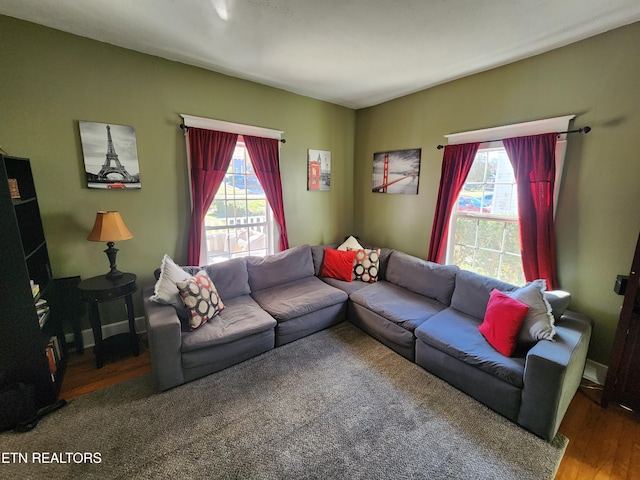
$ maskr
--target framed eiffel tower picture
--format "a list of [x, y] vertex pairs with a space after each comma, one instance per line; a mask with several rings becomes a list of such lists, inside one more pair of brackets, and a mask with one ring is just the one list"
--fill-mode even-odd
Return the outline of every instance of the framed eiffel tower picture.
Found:
[[93, 122], [79, 121], [79, 127], [83, 153], [86, 176], [88, 188], [109, 189], [141, 189], [140, 176], [135, 131], [133, 127], [129, 126], [100, 123]]

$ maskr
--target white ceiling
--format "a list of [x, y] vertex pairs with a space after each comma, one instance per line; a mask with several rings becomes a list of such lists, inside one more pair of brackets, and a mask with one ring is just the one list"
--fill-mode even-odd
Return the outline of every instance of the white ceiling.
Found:
[[528, 57], [640, 20], [640, 0], [64, 0], [0, 0], [0, 13], [134, 50], [197, 66], [353, 108], [367, 107], [426, 88]]

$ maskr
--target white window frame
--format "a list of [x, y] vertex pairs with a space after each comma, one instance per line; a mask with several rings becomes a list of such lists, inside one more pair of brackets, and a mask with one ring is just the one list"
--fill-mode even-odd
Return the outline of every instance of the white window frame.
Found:
[[[542, 134], [552, 132], [566, 132], [569, 128], [569, 122], [574, 119], [575, 115], [564, 116], [484, 129], [445, 135], [450, 145], [479, 142], [479, 149], [504, 148], [504, 143], [499, 139]], [[556, 166], [554, 192], [554, 217], [556, 212], [564, 164], [567, 143], [566, 139], [567, 133], [561, 133], [556, 144]], [[453, 255], [453, 250], [455, 243], [455, 221], [457, 217], [455, 210], [451, 214], [447, 242], [446, 263], [450, 265]]]
[[[247, 135], [265, 138], [272, 138], [278, 140], [278, 146], [280, 147], [284, 131], [277, 130], [207, 118], [184, 114], [180, 114], [186, 127], [190, 127], [221, 131], [231, 133], [242, 135]], [[267, 200], [267, 212], [268, 252], [270, 254], [274, 253], [278, 245], [280, 233], [279, 228], [273, 214], [271, 207]], [[201, 243], [200, 260], [200, 265], [204, 265], [207, 261], [206, 242], [206, 229], [203, 227], [203, 239]], [[189, 182], [190, 202], [193, 197], [191, 189], [191, 161], [189, 152], [188, 137], [185, 133], [185, 139], [189, 176]], [[193, 209], [192, 203], [190, 208]]]

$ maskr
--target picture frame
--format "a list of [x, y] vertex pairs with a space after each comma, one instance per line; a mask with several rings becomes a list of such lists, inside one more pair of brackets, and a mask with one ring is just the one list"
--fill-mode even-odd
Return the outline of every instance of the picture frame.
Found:
[[88, 188], [116, 190], [127, 189], [141, 189], [140, 175], [135, 130], [132, 126], [83, 121], [79, 121], [79, 126], [87, 184]]
[[322, 150], [312, 149], [308, 149], [307, 167], [307, 191], [329, 191], [331, 183], [331, 152]]
[[421, 148], [378, 152], [374, 153], [373, 158], [372, 193], [412, 194], [417, 196], [419, 183], [421, 156]]

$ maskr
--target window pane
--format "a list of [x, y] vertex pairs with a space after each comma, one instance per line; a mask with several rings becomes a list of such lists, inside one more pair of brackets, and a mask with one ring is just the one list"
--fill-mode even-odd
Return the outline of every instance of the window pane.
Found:
[[457, 200], [449, 239], [449, 253], [448, 262], [475, 272], [514, 283], [522, 283], [523, 276], [521, 267], [516, 184], [511, 163], [504, 148], [492, 148], [478, 151], [465, 183]]
[[265, 194], [263, 189], [258, 180], [257, 176], [253, 175], [247, 175], [246, 178], [246, 191], [247, 195], [252, 196], [264, 196]]
[[264, 250], [266, 247], [266, 234], [261, 230], [256, 228], [252, 228], [248, 230], [249, 238], [249, 249], [254, 255], [257, 250]]
[[227, 183], [227, 177], [229, 177], [229, 175], [227, 175], [226, 174], [225, 179], [220, 185], [215, 195], [215, 197], [222, 197], [225, 195]]
[[226, 203], [224, 200], [224, 196], [222, 200], [214, 200], [210, 206], [205, 219], [205, 225], [223, 225], [227, 223], [225, 222], [227, 209], [226, 208]]
[[514, 284], [519, 285], [525, 284], [525, 280], [522, 267], [521, 259], [519, 255], [504, 255], [500, 274], [500, 278], [504, 281]]
[[487, 162], [488, 156], [486, 152], [479, 152], [476, 156], [475, 160], [466, 179], [465, 184], [474, 184], [472, 183], [480, 184], [484, 183], [485, 179], [485, 169]]
[[473, 270], [474, 258], [474, 249], [470, 247], [466, 247], [458, 245], [456, 245], [454, 249], [454, 259], [453, 263], [463, 269], [469, 270]]
[[500, 251], [502, 248], [504, 229], [504, 222], [499, 221], [479, 220], [478, 235], [478, 246], [482, 248], [491, 249]]
[[496, 164], [496, 170], [495, 183], [492, 200], [492, 213], [495, 214], [517, 216], [517, 200], [515, 180], [513, 168], [506, 152], [502, 151], [495, 154]]
[[477, 220], [469, 218], [458, 218], [456, 222], [455, 236], [455, 240], [456, 244], [471, 245], [475, 245], [476, 239]]
[[505, 252], [511, 253], [515, 254], [520, 255], [521, 251], [520, 246], [520, 238], [519, 227], [518, 223], [514, 222], [507, 222], [506, 226], [505, 243], [504, 248]]
[[246, 202], [244, 198], [240, 198], [235, 200], [227, 202], [227, 218], [234, 218], [234, 225], [245, 223], [244, 220], [244, 216], [245, 218], [247, 213], [246, 208]]
[[477, 250], [475, 260], [474, 271], [477, 273], [495, 278], [499, 278], [500, 253], [486, 250]]
[[249, 210], [250, 219], [251, 219], [250, 223], [255, 223], [259, 221], [264, 222], [267, 212], [267, 203], [265, 199], [252, 199], [247, 202]]

